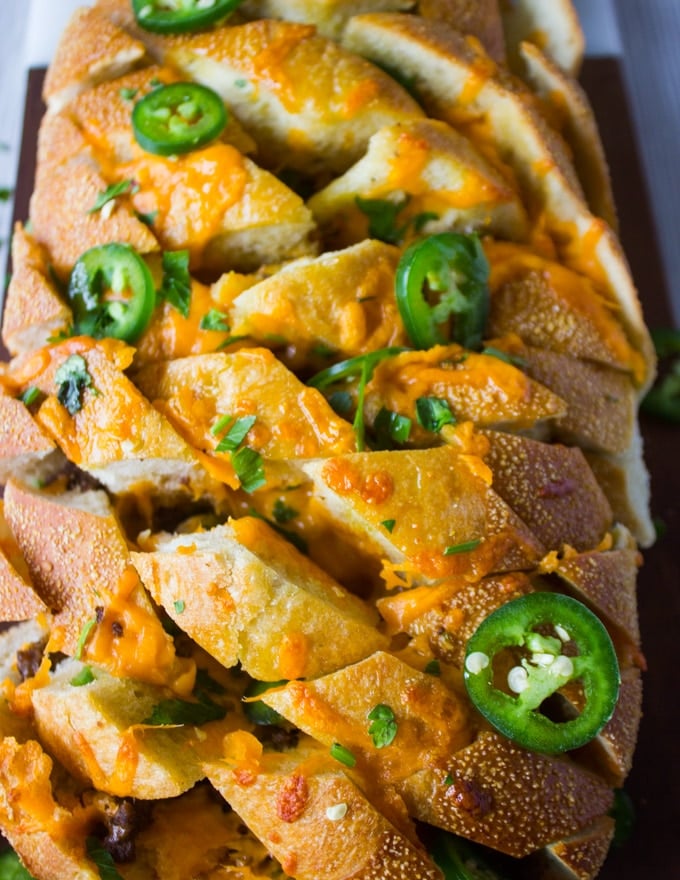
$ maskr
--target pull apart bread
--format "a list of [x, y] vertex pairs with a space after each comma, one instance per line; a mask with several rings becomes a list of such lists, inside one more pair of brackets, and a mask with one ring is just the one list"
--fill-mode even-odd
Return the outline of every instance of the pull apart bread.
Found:
[[99, 1], [73, 15], [48, 71], [30, 216], [16, 226], [1, 335], [10, 358], [0, 368], [0, 479], [5, 490], [0, 517], [0, 660], [0, 829], [33, 878], [376, 880], [467, 877], [585, 880], [596, 877], [613, 838], [613, 799], [630, 771], [641, 708], [642, 656], [636, 606], [638, 551], [654, 540], [636, 408], [656, 369], [636, 292], [618, 241], [608, 173], [592, 112], [575, 79], [584, 43], [570, 2], [434, 0]]

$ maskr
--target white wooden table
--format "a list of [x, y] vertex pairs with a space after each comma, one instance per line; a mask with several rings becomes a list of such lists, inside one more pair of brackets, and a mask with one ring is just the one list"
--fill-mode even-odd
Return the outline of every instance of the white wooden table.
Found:
[[[676, 323], [680, 321], [680, 0], [576, 0], [583, 20], [590, 54], [622, 55], [664, 263], [672, 297]], [[39, 66], [49, 60], [64, 23], [75, 7], [88, 4], [90, 0], [0, 0], [0, 187], [11, 186], [15, 178], [20, 139], [26, 72], [29, 66]], [[10, 230], [12, 203], [0, 203], [0, 239], [7, 240]], [[0, 250], [0, 267], [5, 266], [6, 244]]]

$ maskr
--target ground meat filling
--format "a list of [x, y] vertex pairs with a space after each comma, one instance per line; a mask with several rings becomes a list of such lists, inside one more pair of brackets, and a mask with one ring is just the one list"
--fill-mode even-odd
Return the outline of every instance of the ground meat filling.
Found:
[[17, 651], [16, 658], [16, 665], [18, 673], [22, 682], [34, 677], [37, 673], [40, 667], [44, 654], [47, 643], [47, 636], [43, 639], [33, 643], [24, 648]]

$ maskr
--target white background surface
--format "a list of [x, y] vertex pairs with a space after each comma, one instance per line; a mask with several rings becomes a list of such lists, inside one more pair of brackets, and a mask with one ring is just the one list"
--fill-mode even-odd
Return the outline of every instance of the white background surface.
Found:
[[[619, 54], [623, 56], [626, 77], [667, 276], [673, 301], [676, 323], [680, 321], [680, 0], [575, 0], [583, 21], [590, 54]], [[89, 3], [85, 0], [0, 0], [0, 186], [13, 185], [20, 143], [27, 67], [48, 63], [65, 22], [74, 8]], [[6, 240], [10, 234], [11, 204], [0, 204], [0, 239]], [[0, 267], [4, 267], [6, 248], [4, 244], [0, 251]]]

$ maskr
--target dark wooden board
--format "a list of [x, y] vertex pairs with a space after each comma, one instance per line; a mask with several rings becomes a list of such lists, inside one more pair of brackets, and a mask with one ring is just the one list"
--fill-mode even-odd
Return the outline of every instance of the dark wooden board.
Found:
[[[600, 880], [640, 880], [646, 878], [669, 880], [680, 876], [680, 790], [680, 757], [675, 748], [680, 742], [680, 699], [676, 690], [675, 648], [680, 646], [680, 512], [680, 428], [643, 419], [646, 456], [652, 479], [653, 514], [665, 523], [666, 535], [647, 551], [639, 582], [639, 602], [644, 651], [649, 668], [645, 676], [644, 714], [634, 766], [626, 787], [637, 811], [633, 835], [621, 849], [612, 851], [601, 873]], [[613, 58], [587, 59], [581, 78], [596, 113], [611, 169], [620, 219], [622, 239], [640, 295], [648, 324], [652, 327], [672, 325], [671, 310], [647, 193], [619, 63]], [[40, 96], [44, 70], [32, 70], [29, 74], [23, 138], [15, 200], [15, 219], [26, 219], [34, 180], [37, 132], [44, 108]]]

